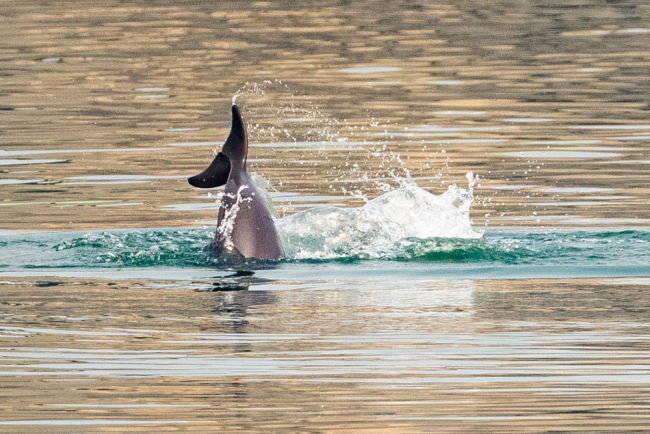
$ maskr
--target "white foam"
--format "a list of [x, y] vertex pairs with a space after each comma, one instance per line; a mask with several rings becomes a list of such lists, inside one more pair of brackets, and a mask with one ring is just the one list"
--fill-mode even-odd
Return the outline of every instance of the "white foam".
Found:
[[277, 224], [287, 256], [292, 259], [328, 259], [355, 256], [371, 258], [390, 258], [396, 251], [395, 247], [406, 247], [414, 239], [419, 240], [433, 238], [480, 238], [483, 234], [472, 227], [470, 216], [470, 209], [473, 198], [473, 185], [476, 179], [468, 172], [469, 187], [465, 189], [453, 185], [445, 192], [439, 195], [433, 194], [419, 187], [411, 180], [404, 180], [398, 188], [369, 201], [360, 208], [319, 207], [296, 213], [278, 220]]

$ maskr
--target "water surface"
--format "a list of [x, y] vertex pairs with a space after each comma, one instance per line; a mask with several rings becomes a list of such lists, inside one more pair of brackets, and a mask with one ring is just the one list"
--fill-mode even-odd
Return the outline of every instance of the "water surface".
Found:
[[[0, 33], [0, 397], [0, 431], [220, 430], [231, 431], [574, 431], [646, 431], [650, 425], [649, 300], [650, 270], [649, 109], [650, 9], [639, 0], [592, 4], [577, 0], [561, 4], [499, 1], [486, 3], [299, 2], [216, 3], [212, 2], [48, 3], [25, 1], [3, 5]], [[249, 166], [266, 180], [288, 256], [270, 268], [238, 271], [215, 264], [204, 251], [214, 232], [219, 191], [194, 191], [184, 179], [204, 168], [227, 134], [233, 98], [244, 109], [251, 140]]]

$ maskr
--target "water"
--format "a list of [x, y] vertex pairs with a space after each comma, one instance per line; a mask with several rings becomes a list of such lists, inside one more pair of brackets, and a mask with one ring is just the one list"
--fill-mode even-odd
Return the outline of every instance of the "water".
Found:
[[[389, 287], [407, 275], [412, 279], [484, 279], [622, 277], [647, 276], [650, 271], [650, 232], [637, 230], [545, 233], [523, 233], [516, 231], [486, 233], [481, 239], [437, 238], [406, 238], [377, 250], [368, 250], [349, 240], [335, 246], [330, 239], [319, 239], [317, 234], [297, 240], [295, 235], [283, 241], [288, 253], [296, 259], [285, 259], [269, 270], [243, 269], [263, 278], [263, 282], [287, 279], [323, 286], [321, 273], [325, 273], [330, 280], [377, 281]], [[233, 271], [228, 265], [222, 266], [209, 256], [205, 248], [212, 238], [213, 232], [186, 228], [77, 233], [15, 234], [3, 237], [3, 256], [0, 261], [4, 277], [64, 276], [120, 279], [165, 275], [170, 287], [185, 287], [188, 281], [208, 280], [204, 286], [211, 288], [210, 280], [232, 275]]]
[[[86, 3], [41, 5], [28, 1], [3, 5], [0, 45], [0, 406], [0, 431], [199, 430], [284, 431], [367, 430], [422, 431], [553, 430], [646, 431], [650, 425], [650, 323], [649, 101], [650, 12], [643, 2], [537, 4], [504, 2], [447, 4], [267, 2], [239, 5], [209, 2], [141, 4]], [[228, 133], [232, 101], [243, 107], [251, 139], [249, 165], [271, 197], [287, 257], [276, 264], [259, 264], [239, 270], [212, 262], [205, 249], [215, 233], [218, 191], [194, 191], [184, 179], [202, 169]]]

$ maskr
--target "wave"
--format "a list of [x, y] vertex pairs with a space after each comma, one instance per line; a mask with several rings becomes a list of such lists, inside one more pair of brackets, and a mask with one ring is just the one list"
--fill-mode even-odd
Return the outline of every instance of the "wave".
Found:
[[53, 250], [64, 253], [68, 252], [72, 253], [70, 259], [77, 257], [85, 258], [90, 266], [94, 265], [101, 266], [114, 265], [130, 267], [137, 267], [157, 265], [168, 266], [206, 266], [207, 256], [206, 248], [213, 236], [212, 231], [199, 229], [171, 230], [162, 230], [107, 231], [86, 233], [82, 236], [59, 242], [51, 246]]
[[[470, 218], [474, 178], [468, 173], [469, 185], [466, 189], [453, 185], [440, 195], [430, 193], [409, 181], [402, 181], [399, 187], [372, 200], [357, 208], [317, 207], [276, 220], [286, 253], [285, 263], [352, 262], [372, 260], [434, 263], [530, 265], [592, 266], [647, 265], [650, 261], [650, 232], [639, 230], [601, 231], [550, 231], [545, 233], [507, 232], [484, 232], [473, 227]], [[215, 265], [206, 249], [214, 235], [214, 228], [175, 228], [169, 229], [115, 230], [84, 232], [3, 232], [0, 236], [0, 270], [43, 268], [120, 268], [165, 267], [205, 267]]]
[[[650, 264], [650, 232], [637, 230], [592, 232], [584, 231], [535, 233], [513, 232], [494, 233], [489, 231], [478, 238], [409, 237], [390, 242], [382, 238], [377, 239], [377, 231], [365, 236], [358, 235], [349, 240], [344, 237], [333, 241], [312, 232], [291, 235], [285, 239], [288, 256], [283, 262], [290, 263], [354, 262], [372, 260], [434, 263], [532, 265], [644, 265]], [[206, 249], [213, 236], [213, 229], [178, 228], [174, 229], [101, 231], [84, 233], [17, 233], [4, 237], [0, 258], [0, 269], [49, 268], [125, 268], [148, 267], [202, 267], [214, 265]], [[331, 216], [330, 209], [321, 212]], [[307, 219], [313, 223], [312, 216]]]

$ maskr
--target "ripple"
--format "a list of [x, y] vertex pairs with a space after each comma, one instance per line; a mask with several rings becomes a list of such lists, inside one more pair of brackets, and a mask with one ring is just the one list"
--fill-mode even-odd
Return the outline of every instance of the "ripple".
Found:
[[23, 180], [19, 179], [0, 179], [0, 185], [6, 185], [27, 184], [37, 184], [44, 181], [44, 179], [27, 179]]
[[156, 420], [136, 420], [132, 419], [128, 420], [112, 419], [46, 419], [44, 420], [10, 420], [0, 421], [0, 425], [7, 426], [120, 426], [143, 425], [176, 424], [188, 423], [186, 421], [178, 420], [164, 420], [160, 419]]
[[646, 141], [650, 140], [650, 135], [641, 135], [637, 136], [630, 136], [616, 137], [612, 138], [615, 140], [626, 141], [636, 141], [634, 140], [642, 141]]
[[380, 66], [374, 67], [359, 67], [347, 68], [339, 70], [339, 72], [351, 74], [364, 74], [377, 73], [394, 72], [399, 71], [403, 68], [396, 67]]
[[440, 115], [447, 116], [445, 115], [454, 116], [474, 116], [483, 115], [487, 113], [484, 111], [459, 110], [446, 110], [444, 111], [439, 111], [432, 113], [435, 115]]
[[610, 201], [560, 201], [556, 202], [536, 202], [532, 205], [539, 206], [596, 206], [600, 206], [615, 203]]
[[214, 202], [209, 203], [184, 203], [163, 205], [158, 207], [160, 209], [179, 211], [189, 211], [212, 210], [218, 209]]
[[465, 83], [463, 81], [457, 80], [434, 80], [436, 81], [431, 81], [428, 83], [441, 86], [457, 86], [462, 85]]
[[164, 130], [167, 132], [187, 132], [199, 130], [201, 128], [195, 127], [187, 127], [183, 128], [168, 128]]
[[70, 160], [58, 159], [29, 159], [31, 160], [23, 159], [0, 159], [0, 166], [28, 165], [33, 164], [50, 164], [65, 163]]
[[586, 187], [544, 187], [538, 189], [550, 193], [596, 193], [609, 192], [620, 191], [616, 188], [608, 188]]
[[336, 141], [303, 141], [256, 143], [248, 145], [251, 147], [267, 148], [268, 147], [284, 147], [307, 148], [321, 148], [340, 147], [363, 146], [371, 146], [384, 143], [377, 141], [355, 141], [340, 140]]
[[579, 125], [571, 127], [575, 129], [588, 130], [637, 130], [650, 129], [650, 125], [646, 124], [610, 124], [604, 124], [600, 125]]
[[444, 140], [422, 140], [421, 143], [426, 144], [442, 144], [440, 145], [449, 144], [492, 144], [503, 143], [507, 141], [503, 139], [446, 139]]
[[144, 206], [143, 202], [120, 202], [118, 203], [98, 204], [97, 207], [125, 207], [140, 206]]
[[601, 143], [601, 140], [591, 139], [578, 139], [574, 140], [547, 140], [529, 141], [525, 141], [524, 144], [535, 145], [544, 145], [548, 146], [555, 145], [590, 145], [597, 144]]
[[52, 407], [75, 408], [103, 408], [118, 409], [141, 408], [192, 408], [205, 406], [207, 404], [174, 404], [152, 403], [134, 403], [114, 404], [92, 403], [91, 404], [85, 403], [76, 403], [66, 404], [48, 404]]
[[493, 186], [487, 187], [495, 190], [510, 191], [516, 191], [524, 189], [529, 189], [535, 187], [534, 185], [497, 185]]
[[282, 193], [271, 194], [274, 201], [281, 202], [309, 202], [322, 203], [336, 200], [340, 201], [344, 198], [342, 196], [320, 195], [305, 195], [297, 193], [284, 192]]
[[504, 118], [503, 120], [504, 122], [517, 123], [540, 123], [551, 122], [552, 120], [553, 119], [545, 118], [536, 118], [516, 117], [513, 117], [509, 118]]
[[650, 29], [648, 28], [629, 28], [627, 29], [622, 29], [617, 31], [617, 33], [637, 34], [645, 34], [650, 33]]
[[[4, 150], [0, 150], [0, 156], [21, 156], [47, 154], [75, 154], [98, 153], [104, 153], [115, 152], [119, 153], [128, 152], [147, 152], [168, 150], [168, 148], [158, 147], [144, 147], [142, 148], [109, 148], [87, 149], [43, 149], [45, 150], [37, 149], [15, 150], [8, 151]], [[19, 160], [22, 161], [30, 161], [28, 160]]]
[[363, 83], [364, 85], [369, 86], [389, 86], [402, 85], [405, 83], [402, 81], [370, 81], [372, 82], [367, 82]]
[[142, 99], [164, 99], [169, 98], [169, 95], [163, 94], [157, 94], [155, 95], [144, 95], [138, 96], [135, 98]]
[[164, 180], [183, 179], [187, 178], [187, 175], [123, 175], [117, 174], [115, 175], [92, 175], [68, 177], [64, 179], [74, 182], [65, 182], [60, 185], [89, 185], [104, 184], [108, 183], [113, 184], [130, 184], [145, 183], [154, 180]]
[[221, 145], [225, 142], [221, 141], [199, 141], [197, 142], [176, 142], [168, 144], [167, 146], [182, 147], [190, 147], [197, 146], [195, 147], [208, 146], [214, 146]]
[[623, 156], [620, 153], [606, 152], [570, 151], [521, 151], [517, 152], [509, 152], [501, 153], [499, 154], [511, 157], [538, 159], [585, 159], [608, 158], [613, 158]]

